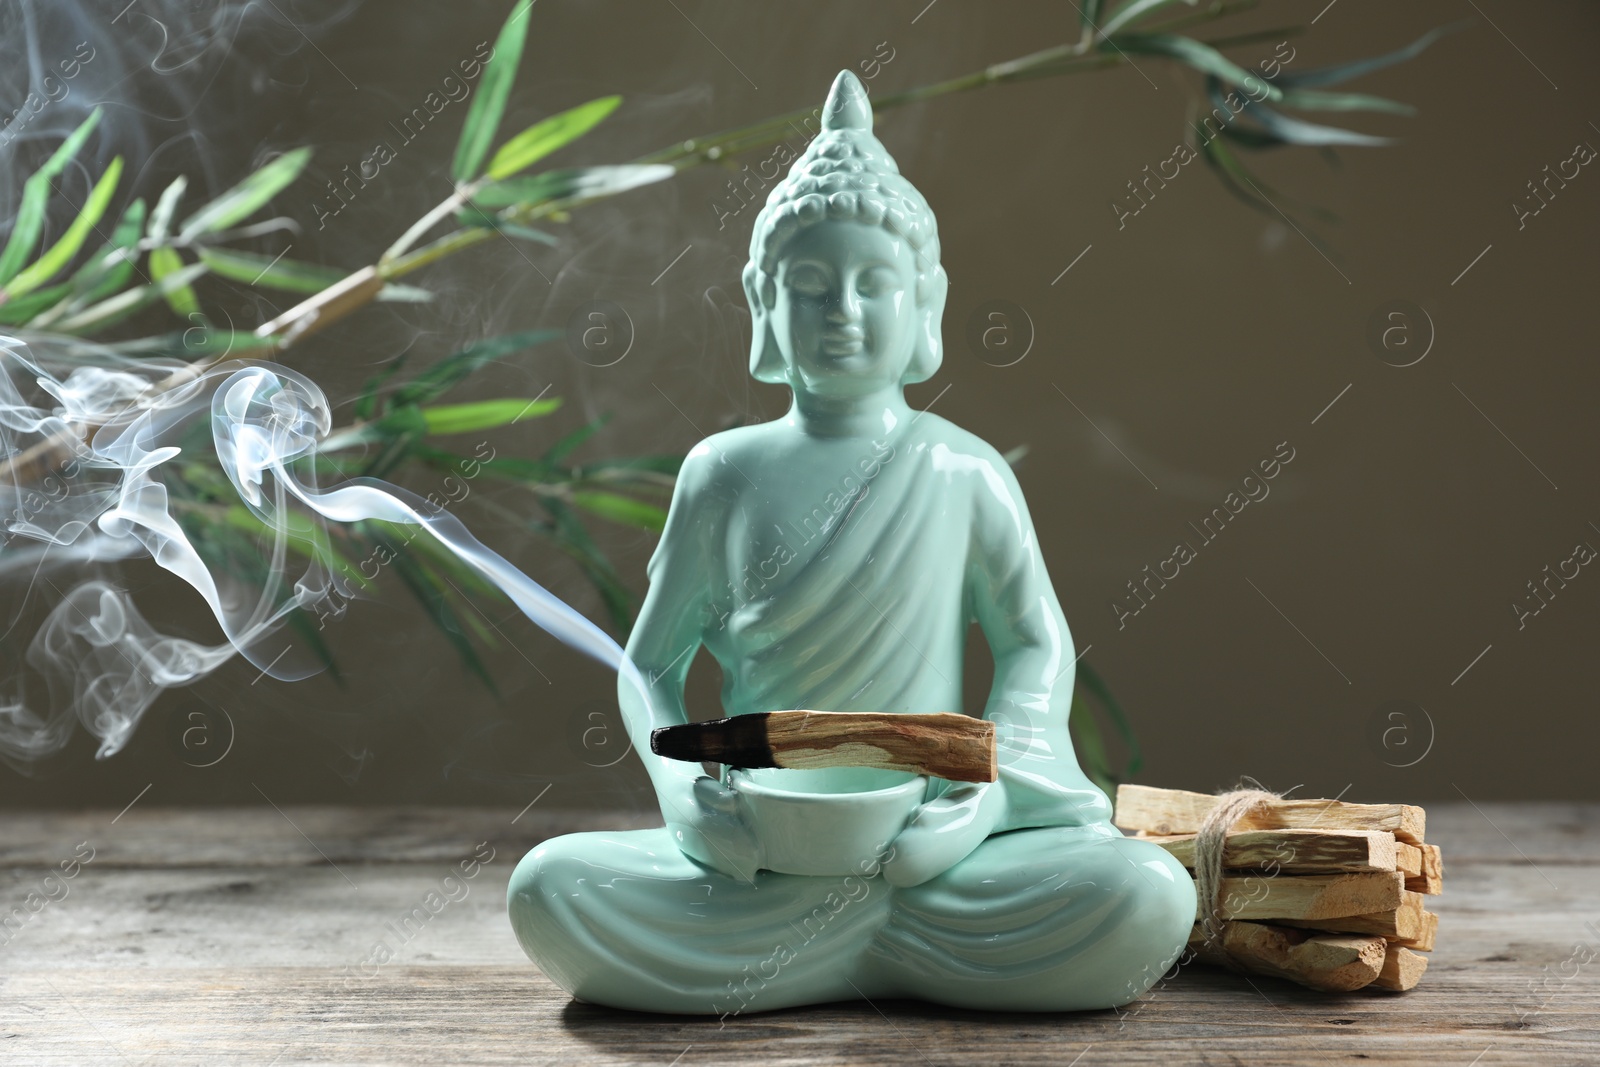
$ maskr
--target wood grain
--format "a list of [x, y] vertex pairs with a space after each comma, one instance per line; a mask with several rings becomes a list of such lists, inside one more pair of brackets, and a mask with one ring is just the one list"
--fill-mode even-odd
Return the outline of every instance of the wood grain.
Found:
[[1376, 936], [1324, 934], [1254, 922], [1225, 922], [1216, 941], [1208, 941], [1198, 925], [1191, 934], [1188, 945], [1202, 962], [1283, 978], [1311, 988], [1329, 992], [1347, 992], [1365, 987], [1378, 978], [1386, 963], [1386, 941]]
[[1361, 916], [1397, 909], [1401, 906], [1404, 892], [1404, 875], [1394, 871], [1319, 875], [1229, 875], [1222, 879], [1217, 901], [1224, 919], [1287, 919], [1307, 922]]
[[[1300, 873], [1326, 873], [1397, 870], [1396, 842], [1393, 834], [1383, 831], [1262, 830], [1229, 833], [1224, 840], [1223, 861], [1224, 868], [1278, 870]], [[1196, 835], [1140, 835], [1165, 849], [1187, 868], [1194, 869]]]
[[[573, 1003], [525, 960], [505, 925], [505, 882], [522, 851], [547, 834], [660, 823], [654, 812], [584, 814], [543, 809], [548, 798], [527, 812], [414, 809], [260, 808], [176, 812], [137, 806], [113, 825], [115, 811], [8, 813], [0, 840], [0, 899], [18, 899], [81, 840], [94, 839], [97, 858], [71, 881], [71, 895], [45, 909], [0, 952], [0, 1063], [52, 1067], [165, 1064], [248, 1065], [417, 1063], [737, 1065], [892, 1064], [1062, 1064], [1162, 1067], [1201, 1062], [1276, 1067], [1363, 1063], [1418, 1067], [1530, 1064], [1589, 1067], [1600, 1061], [1600, 959], [1568, 981], [1554, 980], [1580, 943], [1600, 950], [1593, 903], [1600, 898], [1600, 805], [1429, 804], [1429, 834], [1450, 854], [1450, 893], [1426, 899], [1445, 929], [1422, 984], [1401, 996], [1313, 991], [1270, 978], [1187, 964], [1124, 1009], [1067, 1016], [988, 1014], [896, 1001], [831, 1005], [726, 1020], [631, 1015]], [[438, 878], [483, 840], [498, 849], [462, 901], [444, 910], [377, 975], [346, 985], [345, 968], [364, 958], [390, 918], [409, 909]], [[360, 888], [354, 889], [285, 819], [292, 819]]]
[[[1324, 799], [1278, 799], [1263, 806], [1236, 823], [1235, 830], [1258, 829], [1388, 830], [1398, 839], [1414, 845], [1422, 845], [1426, 821], [1423, 808], [1400, 804], [1358, 804]], [[1114, 822], [1120, 828], [1164, 835], [1196, 833], [1218, 798], [1214, 795], [1125, 784], [1117, 789]]]
[[998, 776], [995, 724], [988, 720], [955, 713], [914, 714], [801, 711], [775, 711], [767, 714], [767, 736], [778, 766], [803, 769], [836, 766], [863, 766], [925, 774], [954, 781], [993, 782]]

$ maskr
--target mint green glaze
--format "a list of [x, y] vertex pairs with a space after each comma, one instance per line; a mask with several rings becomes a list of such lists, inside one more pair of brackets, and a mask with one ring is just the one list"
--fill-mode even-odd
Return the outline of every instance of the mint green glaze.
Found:
[[[1107, 798], [1078, 768], [1067, 728], [1076, 657], [1021, 491], [1009, 466], [991, 446], [935, 414], [909, 409], [902, 386], [933, 376], [942, 358], [940, 327], [946, 289], [932, 213], [871, 132], [871, 111], [862, 84], [847, 70], [833, 84], [819, 134], [758, 215], [744, 282], [754, 321], [753, 376], [791, 386], [794, 405], [781, 420], [718, 434], [696, 445], [683, 466], [628, 654], [640, 673], [623, 672], [618, 695], [630, 734], [657, 790], [666, 826], [652, 830], [574, 834], [544, 842], [519, 863], [507, 893], [512, 924], [525, 951], [557, 983], [583, 1001], [648, 1011], [727, 1015], [843, 999], [913, 997], [969, 1008], [1046, 1011], [1115, 1007], [1141, 996], [1181, 952], [1196, 911], [1192, 878], [1162, 849], [1114, 830]], [[650, 729], [687, 721], [682, 689], [693, 653], [703, 644], [722, 666], [726, 715], [784, 709], [928, 712], [961, 710], [963, 648], [971, 621], [978, 622], [995, 659], [995, 681], [981, 715], [1001, 725], [1001, 778], [992, 784], [960, 784], [853, 768], [725, 773], [720, 781], [649, 752]]]

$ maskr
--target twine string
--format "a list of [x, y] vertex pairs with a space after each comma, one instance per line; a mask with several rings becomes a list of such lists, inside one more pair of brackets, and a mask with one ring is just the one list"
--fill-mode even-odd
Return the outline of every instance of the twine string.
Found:
[[1195, 876], [1197, 895], [1200, 902], [1202, 931], [1207, 943], [1217, 943], [1220, 937], [1223, 922], [1219, 897], [1222, 879], [1224, 849], [1227, 835], [1233, 826], [1264, 804], [1281, 799], [1281, 794], [1259, 788], [1240, 788], [1221, 795], [1200, 826], [1195, 843]]

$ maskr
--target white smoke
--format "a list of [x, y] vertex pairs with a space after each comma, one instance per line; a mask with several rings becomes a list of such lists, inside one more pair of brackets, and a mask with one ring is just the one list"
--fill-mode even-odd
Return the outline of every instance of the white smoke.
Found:
[[[305, 540], [309, 523], [326, 538], [326, 524], [372, 520], [417, 526], [492, 582], [533, 621], [555, 637], [622, 673], [647, 701], [644, 683], [619, 646], [596, 625], [478, 541], [459, 520], [413, 493], [374, 479], [356, 478], [326, 489], [318, 484], [312, 461], [331, 428], [329, 399], [310, 378], [269, 362], [229, 360], [198, 371], [178, 361], [130, 360], [95, 345], [40, 338], [0, 337], [0, 457], [12, 462], [13, 482], [0, 488], [5, 538], [0, 544], [0, 580], [14, 579], [24, 568], [45, 582], [62, 564], [147, 557], [187, 583], [203, 599], [226, 639], [211, 646], [161, 633], [142, 616], [127, 593], [99, 577], [83, 581], [62, 596], [38, 630], [25, 659], [46, 684], [42, 704], [19, 677], [11, 695], [0, 695], [0, 756], [35, 761], [65, 746], [77, 721], [100, 742], [98, 756], [110, 756], [124, 745], [153, 701], [166, 689], [192, 683], [241, 654], [271, 677], [292, 681], [316, 670], [267, 641], [293, 612], [329, 599], [354, 596], [317, 552], [292, 579], [289, 537]], [[186, 502], [170, 498], [168, 479], [182, 480], [185, 465], [214, 458], [250, 513], [273, 533], [264, 583], [252, 583], [209, 563], [173, 512]], [[36, 480], [21, 461], [51, 448], [48, 476]]]

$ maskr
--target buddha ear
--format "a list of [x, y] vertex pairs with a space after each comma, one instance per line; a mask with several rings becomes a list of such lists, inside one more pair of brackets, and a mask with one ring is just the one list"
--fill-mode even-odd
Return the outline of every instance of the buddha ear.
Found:
[[776, 384], [783, 384], [788, 382], [787, 366], [771, 326], [771, 306], [765, 299], [762, 290], [764, 281], [769, 281], [757, 263], [749, 261], [742, 272], [742, 281], [752, 317], [752, 344], [750, 360], [750, 374], [758, 381]]
[[942, 362], [943, 348], [941, 327], [948, 285], [947, 275], [941, 265], [937, 264], [927, 278], [925, 298], [919, 298], [914, 326], [915, 336], [911, 358], [901, 384], [915, 384], [931, 378], [938, 370]]

